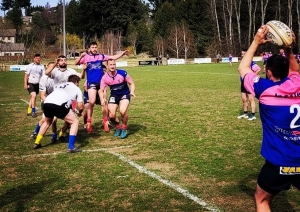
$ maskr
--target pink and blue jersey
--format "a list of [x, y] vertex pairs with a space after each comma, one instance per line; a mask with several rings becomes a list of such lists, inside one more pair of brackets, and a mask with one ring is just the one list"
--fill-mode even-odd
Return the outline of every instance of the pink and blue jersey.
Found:
[[262, 78], [253, 73], [248, 73], [244, 78], [244, 84], [245, 88], [259, 100], [259, 108], [263, 131], [263, 136], [261, 152], [262, 156], [268, 161], [277, 166], [300, 166], [300, 75], [295, 72], [291, 72], [288, 77], [278, 82], [274, 82], [268, 79]]
[[[250, 65], [250, 68], [253, 72], [260, 71], [260, 69], [261, 69], [259, 65], [257, 65], [253, 60]], [[240, 80], [242, 83], [243, 80], [240, 76]]]
[[130, 94], [130, 90], [127, 83], [131, 83], [132, 81], [131, 77], [129, 76], [125, 70], [116, 69], [116, 74], [113, 76], [109, 75], [109, 73], [105, 73], [101, 81], [100, 88], [104, 88], [103, 89], [107, 86], [111, 87], [110, 88], [110, 91], [112, 96], [117, 95], [126, 95]]
[[87, 81], [89, 84], [94, 83], [98, 83], [100, 82], [103, 75], [102, 64], [102, 62], [109, 59], [110, 58], [106, 55], [102, 54], [87, 54], [80, 60], [80, 64], [86, 63], [87, 65], [86, 73], [87, 77]]

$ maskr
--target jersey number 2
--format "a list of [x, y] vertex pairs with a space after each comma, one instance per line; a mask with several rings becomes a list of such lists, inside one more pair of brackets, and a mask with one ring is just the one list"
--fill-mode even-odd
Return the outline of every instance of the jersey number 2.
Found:
[[300, 125], [297, 125], [295, 124], [296, 122], [300, 117], [300, 106], [296, 104], [293, 104], [290, 108], [290, 113], [294, 113], [296, 109], [296, 113], [297, 113], [295, 117], [293, 119], [290, 124], [290, 127], [291, 129], [300, 127]]

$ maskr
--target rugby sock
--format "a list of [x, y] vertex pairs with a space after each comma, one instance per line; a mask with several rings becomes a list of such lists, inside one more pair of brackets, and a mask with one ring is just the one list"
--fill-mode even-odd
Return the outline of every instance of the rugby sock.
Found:
[[118, 123], [116, 126], [116, 129], [121, 129], [121, 127]]
[[57, 134], [55, 133], [52, 134], [52, 139], [56, 139], [55, 140], [57, 139]]
[[88, 117], [87, 122], [91, 122], [90, 123], [92, 122], [90, 117], [89, 119]]
[[59, 137], [62, 137], [63, 136], [64, 138], [65, 134], [65, 133], [61, 131], [59, 133]]
[[38, 134], [36, 138], [35, 144], [40, 144], [43, 137], [42, 135]]
[[110, 120], [115, 126], [119, 126], [117, 125], [121, 124], [114, 119], [110, 119]]
[[255, 113], [250, 113], [254, 116], [255, 116]]
[[85, 125], [87, 122], [87, 113], [84, 113], [83, 120]]
[[122, 129], [127, 130], [127, 126], [125, 125], [123, 125]]
[[248, 114], [248, 111], [244, 111], [244, 114]]
[[28, 107], [27, 112], [29, 114], [31, 114], [32, 110], [32, 108]]
[[38, 134], [38, 133], [40, 129], [40, 127], [39, 122], [36, 126], [34, 133], [34, 134]]
[[69, 135], [69, 139], [68, 148], [70, 149], [74, 149], [75, 147], [76, 135]]
[[36, 108], [34, 108], [36, 107], [32, 108], [32, 113], [35, 113], [36, 112]]

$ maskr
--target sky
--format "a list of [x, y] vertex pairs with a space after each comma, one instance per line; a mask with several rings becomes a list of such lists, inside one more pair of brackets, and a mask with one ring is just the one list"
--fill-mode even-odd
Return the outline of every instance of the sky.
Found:
[[[57, 5], [59, 1], [60, 0], [32, 0], [30, 1], [32, 6], [45, 6], [47, 3], [48, 1], [50, 5], [50, 7], [54, 7], [57, 6]], [[1, 11], [0, 9], [0, 16], [4, 17], [2, 16], [4, 16], [4, 11]], [[66, 5], [69, 1], [70, 0], [65, 0]]]

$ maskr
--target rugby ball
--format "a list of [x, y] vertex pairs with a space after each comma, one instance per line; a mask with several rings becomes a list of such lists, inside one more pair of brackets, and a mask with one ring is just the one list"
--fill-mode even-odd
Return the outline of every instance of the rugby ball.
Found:
[[268, 27], [269, 31], [266, 36], [270, 41], [273, 44], [281, 47], [285, 47], [289, 46], [293, 43], [292, 32], [292, 31], [287, 25], [280, 21], [274, 20], [267, 22], [266, 25]]

